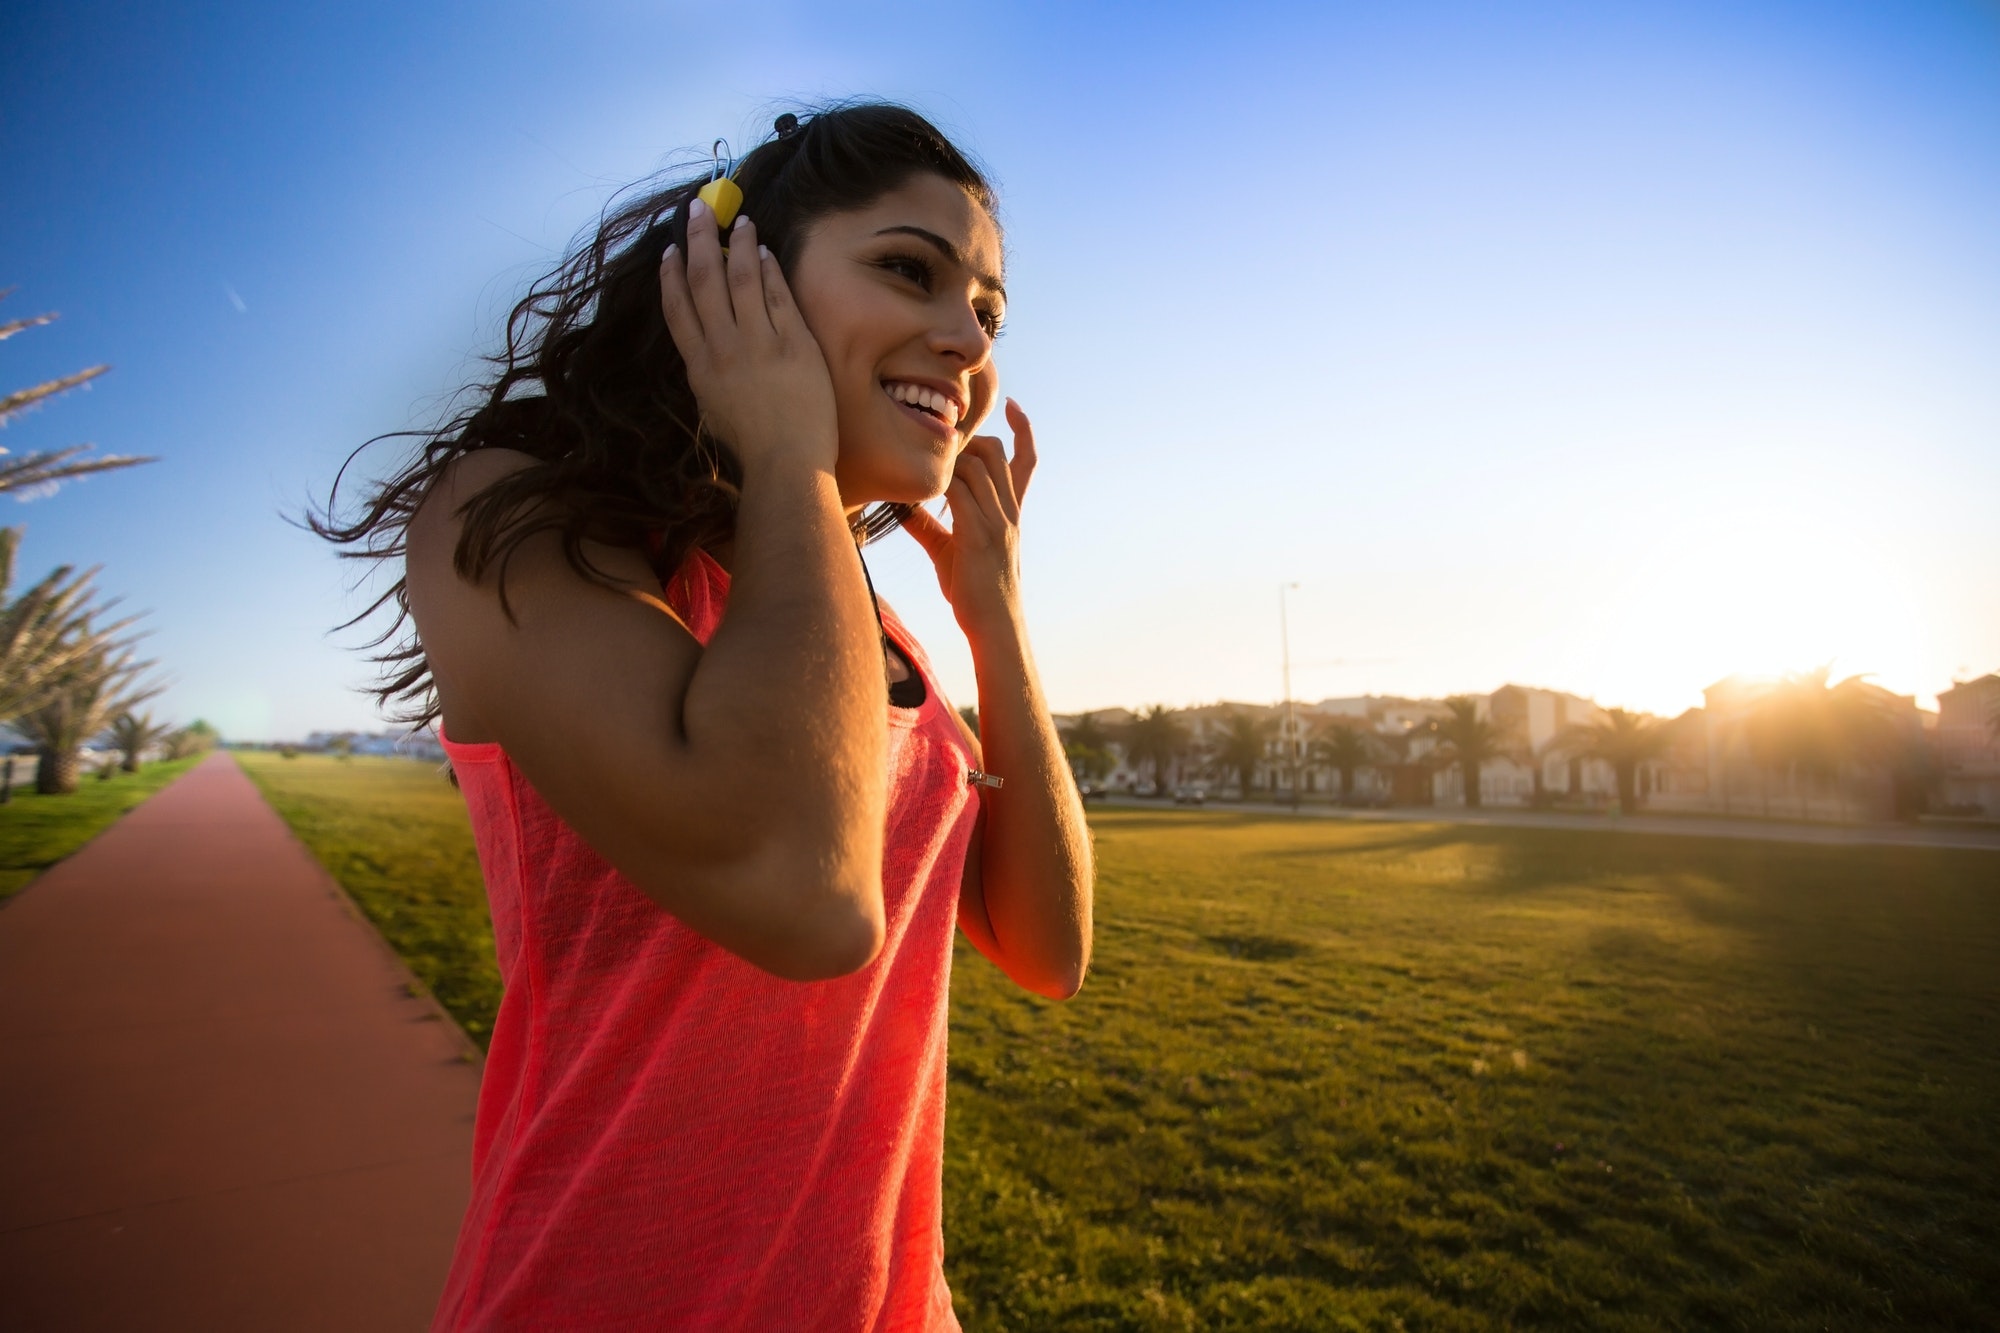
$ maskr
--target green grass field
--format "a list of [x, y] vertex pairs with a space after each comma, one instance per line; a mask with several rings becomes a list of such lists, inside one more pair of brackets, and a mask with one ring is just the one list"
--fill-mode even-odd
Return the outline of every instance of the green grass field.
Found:
[[1098, 962], [1085, 996], [1060, 1008], [1017, 996], [986, 966], [964, 965], [954, 987], [952, 1146], [946, 1175], [953, 1276], [972, 1328], [1765, 1328], [1990, 1327], [2000, 1290], [2000, 855], [1837, 849], [1630, 835], [1345, 824], [1161, 812], [1101, 814]]
[[[1228, 813], [1118, 812], [1094, 815], [1101, 857], [1096, 968], [1083, 995], [1061, 1006], [1020, 993], [962, 944], [955, 973], [946, 1187], [948, 1268], [967, 1330], [1992, 1327], [2000, 1293], [2000, 856], [1990, 853], [1831, 848], [1633, 835], [1311, 821]], [[479, 1041], [497, 998], [471, 845], [457, 796], [420, 763], [243, 756], [248, 770]]]
[[30, 783], [25, 791], [17, 787], [7, 805], [0, 805], [0, 903], [18, 892], [55, 863], [72, 854], [119, 817], [191, 767], [198, 759], [146, 764], [135, 774], [121, 773], [102, 781], [93, 773], [85, 773], [75, 794], [56, 796], [37, 796]]

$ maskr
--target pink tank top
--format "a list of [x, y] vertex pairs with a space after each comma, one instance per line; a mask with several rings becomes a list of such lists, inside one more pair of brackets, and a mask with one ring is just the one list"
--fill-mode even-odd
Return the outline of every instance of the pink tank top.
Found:
[[[885, 627], [925, 678], [928, 698], [919, 709], [890, 709], [884, 948], [869, 967], [839, 980], [796, 984], [767, 975], [688, 929], [609, 866], [541, 799], [497, 744], [445, 744], [468, 805], [490, 903], [503, 989], [474, 1126], [473, 1192], [432, 1329], [958, 1330], [942, 1268], [941, 1191], [949, 972], [961, 873], [976, 813], [967, 747], [920, 649], [885, 607]], [[728, 575], [698, 551], [666, 585], [666, 600], [705, 644], [723, 617]]]

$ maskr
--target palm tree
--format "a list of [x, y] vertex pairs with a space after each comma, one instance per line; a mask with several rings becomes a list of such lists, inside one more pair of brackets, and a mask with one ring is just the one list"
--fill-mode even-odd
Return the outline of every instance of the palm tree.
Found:
[[156, 722], [150, 713], [137, 714], [127, 711], [113, 721], [109, 729], [110, 738], [122, 757], [120, 766], [124, 772], [139, 772], [142, 752], [164, 737], [169, 729], [163, 724]]
[[68, 566], [58, 568], [17, 598], [7, 599], [19, 530], [0, 528], [0, 721], [8, 720], [46, 704], [63, 673], [86, 654], [94, 643], [106, 641], [131, 622], [123, 621], [93, 635], [85, 632], [95, 611], [91, 582], [95, 569], [77, 576]]
[[[156, 461], [149, 457], [109, 455], [96, 458], [81, 457], [95, 446], [84, 444], [51, 451], [32, 453], [0, 462], [0, 493], [51, 488], [70, 478]], [[94, 380], [111, 368], [107, 365], [100, 365], [0, 396], [0, 426], [42, 402]], [[30, 328], [51, 324], [58, 316], [53, 312], [0, 324], [0, 342]], [[11, 294], [13, 289], [0, 290], [0, 300]]]
[[1065, 753], [1074, 773], [1083, 778], [1100, 782], [1115, 766], [1115, 760], [1110, 751], [1111, 736], [1094, 713], [1085, 713], [1075, 718], [1062, 731]]
[[[94, 652], [114, 656], [119, 646], [116, 636], [131, 623], [130, 618], [92, 631], [92, 617], [107, 608], [94, 605], [94, 569], [78, 574], [70, 566], [59, 567], [15, 599], [7, 600], [21, 534], [19, 528], [0, 528], [0, 722], [53, 706], [58, 686]], [[0, 494], [46, 491], [68, 479], [153, 461], [149, 458], [120, 456], [83, 458], [93, 446], [77, 445], [0, 461]], [[0, 425], [46, 400], [91, 381], [109, 369], [100, 365], [0, 397]], [[57, 319], [52, 313], [0, 323], [0, 341]]]
[[1531, 806], [1538, 809], [1546, 808], [1551, 802], [1546, 786], [1545, 767], [1550, 758], [1569, 753], [1570, 734], [1560, 732], [1536, 745], [1528, 737], [1520, 735], [1515, 736], [1515, 748], [1510, 756], [1514, 762], [1530, 771], [1532, 785]]
[[1460, 696], [1444, 700], [1448, 714], [1432, 722], [1431, 730], [1441, 743], [1440, 759], [1457, 764], [1462, 773], [1466, 805], [1471, 808], [1481, 807], [1480, 772], [1484, 764], [1504, 757], [1508, 752], [1506, 733], [1478, 715], [1478, 702], [1473, 697]]
[[14, 728], [39, 751], [37, 791], [45, 795], [72, 793], [76, 790], [80, 752], [86, 741], [102, 733], [113, 719], [161, 693], [165, 686], [140, 680], [154, 662], [135, 662], [129, 643], [97, 646], [65, 670], [49, 701], [13, 721]]
[[1151, 763], [1157, 793], [1163, 796], [1171, 794], [1172, 766], [1184, 747], [1186, 736], [1185, 728], [1176, 713], [1156, 703], [1137, 715], [1126, 729], [1125, 748], [1135, 767], [1144, 760]]
[[1217, 755], [1221, 768], [1236, 773], [1241, 795], [1246, 798], [1252, 792], [1257, 766], [1265, 756], [1267, 744], [1274, 727], [1272, 719], [1260, 719], [1233, 708], [1225, 714], [1223, 734]]
[[1338, 771], [1340, 782], [1339, 794], [1343, 801], [1352, 797], [1355, 771], [1374, 760], [1376, 748], [1372, 736], [1346, 721], [1336, 721], [1324, 726], [1314, 740], [1314, 748], [1321, 760]]
[[[1897, 728], [1885, 705], [1889, 696], [1858, 674], [1830, 684], [1831, 667], [1825, 665], [1812, 671], [1789, 675], [1758, 701], [1745, 727], [1753, 757], [1772, 774], [1783, 769], [1790, 774], [1804, 815], [1807, 780], [1815, 778], [1836, 784], [1845, 766], [1891, 757], [1898, 746]], [[1838, 798], [1845, 807], [1845, 792], [1838, 792]]]
[[1672, 724], [1620, 708], [1610, 708], [1601, 721], [1576, 726], [1565, 733], [1563, 748], [1577, 757], [1598, 759], [1612, 767], [1616, 778], [1619, 811], [1627, 815], [1636, 812], [1638, 805], [1637, 773], [1640, 764], [1661, 757], [1673, 743]]

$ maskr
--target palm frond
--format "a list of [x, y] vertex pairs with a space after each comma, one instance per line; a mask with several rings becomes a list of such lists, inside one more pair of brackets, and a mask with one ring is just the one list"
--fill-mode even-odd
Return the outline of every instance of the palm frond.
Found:
[[1124, 729], [1124, 741], [1128, 755], [1134, 762], [1150, 760], [1153, 764], [1157, 782], [1164, 783], [1167, 772], [1186, 744], [1186, 728], [1172, 710], [1163, 705], [1150, 706], [1135, 717]]
[[[0, 325], [0, 342], [29, 328], [46, 325], [55, 321], [59, 317], [52, 312], [36, 316], [23, 318]], [[0, 298], [4, 298], [6, 292], [0, 292]]]
[[45, 703], [13, 720], [14, 729], [36, 747], [57, 754], [70, 754], [103, 731], [113, 719], [160, 695], [166, 683], [147, 680], [145, 675], [158, 664], [153, 660], [137, 661], [130, 645], [117, 650], [96, 649], [71, 665]]
[[1369, 763], [1375, 757], [1377, 746], [1375, 738], [1349, 721], [1343, 720], [1324, 725], [1313, 739], [1313, 748], [1325, 762], [1337, 767], [1359, 767]]
[[0, 401], [0, 425], [4, 425], [12, 417], [31, 408], [42, 401], [87, 383], [107, 372], [111, 367], [107, 364], [93, 367], [9, 394]]
[[1675, 738], [1673, 724], [1619, 708], [1609, 708], [1601, 720], [1572, 727], [1563, 735], [1561, 749], [1577, 758], [1596, 759], [1612, 764], [1639, 763], [1658, 758], [1670, 748]]
[[89, 444], [80, 444], [56, 450], [32, 453], [0, 461], [0, 494], [48, 486], [81, 476], [158, 461], [150, 456], [105, 455], [93, 458], [79, 457], [95, 447]]
[[122, 757], [122, 767], [127, 771], [137, 771], [144, 751], [167, 736], [170, 729], [164, 724], [157, 722], [150, 712], [138, 713], [128, 710], [113, 719], [106, 734]]
[[96, 568], [77, 574], [67, 565], [56, 570], [0, 609], [0, 720], [12, 719], [48, 706], [94, 659], [115, 660], [119, 654], [128, 654], [140, 636], [125, 634], [141, 617], [130, 615], [106, 624], [98, 620], [118, 602], [96, 602], [93, 584]]
[[93, 570], [77, 576], [69, 567], [60, 567], [0, 610], [0, 718], [10, 718], [44, 705], [59, 680], [94, 646], [88, 628]]
[[1448, 714], [1431, 722], [1430, 729], [1440, 743], [1440, 755], [1448, 761], [1477, 766], [1506, 756], [1510, 748], [1510, 734], [1478, 714], [1478, 701], [1465, 695], [1444, 700]]

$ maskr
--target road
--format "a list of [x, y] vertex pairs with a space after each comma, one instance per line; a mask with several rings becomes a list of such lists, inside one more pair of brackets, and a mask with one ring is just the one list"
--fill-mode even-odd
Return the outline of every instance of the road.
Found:
[[183, 776], [14, 897], [0, 913], [0, 1311], [0, 1329], [30, 1331], [421, 1330], [429, 1324], [469, 1189], [472, 1120], [480, 1073], [477, 1055], [226, 754], [217, 754]]

